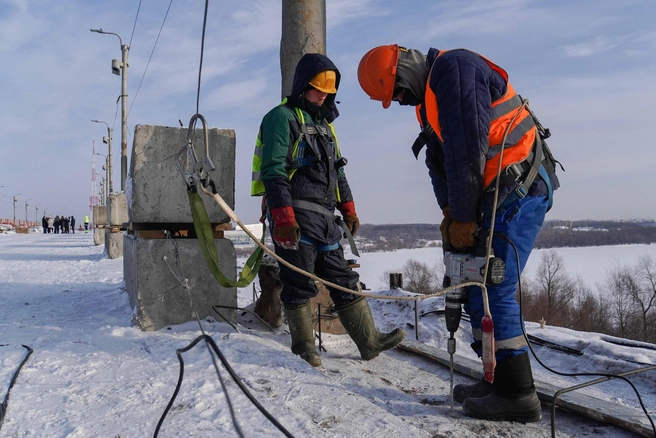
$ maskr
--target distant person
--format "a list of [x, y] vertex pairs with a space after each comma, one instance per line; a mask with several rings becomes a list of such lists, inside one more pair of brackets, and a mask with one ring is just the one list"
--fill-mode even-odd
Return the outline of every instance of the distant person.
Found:
[[48, 217], [47, 219], [48, 229], [48, 233], [54, 233], [54, 221], [52, 217]]
[[85, 233], [88, 233], [89, 221], [89, 216], [84, 216], [84, 229]]
[[[489, 305], [494, 325], [496, 368], [493, 384], [483, 380], [471, 385], [457, 385], [453, 392], [454, 399], [463, 403], [464, 414], [481, 419], [532, 422], [541, 420], [541, 405], [536, 393], [526, 341], [523, 335], [520, 309], [515, 297], [520, 274], [526, 264], [559, 182], [555, 174], [555, 162], [544, 140], [549, 135], [510, 84], [506, 71], [481, 55], [465, 49], [446, 50], [430, 49], [426, 55], [417, 50], [394, 45], [375, 47], [363, 56], [358, 67], [358, 79], [363, 90], [387, 109], [393, 100], [404, 106], [414, 106], [422, 132], [412, 148], [415, 156], [427, 145], [426, 161], [434, 192], [444, 217], [440, 227], [445, 248], [452, 247], [458, 252], [471, 253], [477, 242], [477, 229], [489, 230], [494, 219], [493, 247], [495, 255], [505, 260], [505, 279], [501, 285], [487, 285]], [[482, 292], [479, 287], [472, 287], [464, 310], [469, 314], [474, 341], [472, 346], [480, 358], [482, 352], [482, 319], [484, 315]], [[496, 215], [492, 216], [497, 177], [499, 185]]]
[[[265, 195], [276, 254], [295, 266], [353, 291], [357, 291], [359, 275], [349, 266], [340, 243], [344, 230], [337, 224], [334, 211], [339, 210], [350, 233], [354, 235], [359, 226], [353, 199], [343, 167], [346, 163], [340, 152], [332, 123], [338, 115], [335, 99], [341, 76], [333, 62], [324, 55], [312, 53], [304, 55], [296, 66], [291, 93], [282, 103], [268, 112], [262, 120], [255, 153], [253, 175], [262, 177], [253, 179], [252, 196]], [[279, 273], [282, 286], [281, 299], [285, 308], [292, 340], [291, 350], [312, 366], [321, 366], [321, 359], [316, 350], [313, 329], [312, 312], [309, 300], [318, 294], [314, 281], [281, 264]], [[381, 333], [376, 329], [369, 305], [365, 298], [327, 286], [340, 320], [357, 346], [363, 359], [370, 360], [404, 340], [405, 332], [398, 328], [389, 333]]]
[[56, 215], [54, 219], [54, 232], [55, 234], [59, 234], [61, 225], [61, 220], [59, 216], [60, 215]]
[[70, 221], [72, 232], [73, 233], [75, 233], [75, 220], [74, 216], [72, 216], [70, 217]]
[[44, 215], [42, 218], [42, 226], [43, 232], [45, 235], [48, 231], [48, 224], [47, 219], [44, 213]]

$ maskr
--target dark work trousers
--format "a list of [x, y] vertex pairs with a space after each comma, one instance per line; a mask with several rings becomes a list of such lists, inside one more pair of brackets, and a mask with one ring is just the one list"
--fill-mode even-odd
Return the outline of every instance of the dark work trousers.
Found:
[[[352, 290], [357, 290], [357, 283], [359, 279], [359, 275], [351, 269], [344, 257], [342, 246], [337, 249], [328, 251], [319, 251], [316, 246], [300, 242], [298, 250], [287, 250], [275, 244], [275, 253], [284, 260], [305, 271], [312, 273], [322, 279]], [[282, 284], [281, 299], [286, 308], [293, 309], [306, 303], [318, 293], [314, 280], [289, 268], [280, 262], [280, 279]], [[344, 292], [328, 286], [331, 298], [337, 307], [343, 306], [357, 299], [357, 295]]]

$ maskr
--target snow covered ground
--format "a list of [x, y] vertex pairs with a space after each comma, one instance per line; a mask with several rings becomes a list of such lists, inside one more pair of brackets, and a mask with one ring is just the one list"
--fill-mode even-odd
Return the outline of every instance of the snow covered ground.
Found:
[[[178, 382], [179, 366], [176, 350], [187, 347], [201, 332], [198, 321], [145, 333], [129, 325], [132, 313], [123, 284], [122, 259], [110, 260], [103, 255], [104, 246], [94, 246], [91, 234], [34, 234], [0, 234], [0, 401], [5, 399], [11, 378], [28, 351], [23, 344], [33, 349], [10, 392], [0, 437], [152, 437]], [[289, 351], [290, 336], [282, 329], [273, 334], [248, 314], [240, 315], [239, 334], [229, 324], [203, 319], [201, 328], [211, 336], [240, 380], [260, 404], [294, 437], [538, 437], [551, 435], [549, 409], [544, 409], [542, 422], [529, 424], [487, 422], [463, 417], [459, 404], [449, 407], [449, 371], [445, 367], [396, 349], [368, 362], [361, 361], [349, 337], [323, 334], [322, 368], [314, 369]], [[176, 400], [161, 426], [159, 437], [270, 437], [285, 436], [254, 406], [219, 363], [224, 390], [203, 342], [183, 354], [184, 379]], [[536, 352], [545, 363], [561, 372], [620, 372], [656, 362], [655, 349], [623, 347], [606, 341], [599, 335], [527, 323], [528, 333], [581, 350], [584, 356], [573, 356], [545, 347], [536, 347]], [[383, 271], [399, 269], [410, 257], [434, 266], [439, 250], [420, 249], [362, 255], [360, 273], [374, 293], [384, 295], [408, 293], [375, 289]], [[635, 434], [561, 411], [556, 415], [557, 437], [629, 437]], [[414, 340], [414, 306], [409, 301], [369, 300], [379, 328], [387, 330], [401, 325]], [[578, 391], [622, 405], [638, 407], [637, 397], [625, 382], [613, 381]], [[442, 318], [432, 313], [419, 319], [419, 341], [444, 349], [447, 336]], [[652, 371], [631, 377], [652, 417], [656, 416], [656, 372]], [[569, 259], [583, 261], [599, 256], [600, 248], [563, 251], [569, 273], [577, 273]], [[536, 377], [560, 386], [588, 380], [561, 377], [549, 372], [532, 360]], [[470, 334], [466, 322], [458, 332], [458, 354], [475, 359], [469, 348]], [[419, 314], [442, 307], [441, 298], [420, 301]], [[239, 306], [252, 305], [252, 287], [239, 290]], [[645, 249], [637, 246], [626, 250], [633, 254]], [[456, 384], [470, 380], [456, 374]]]

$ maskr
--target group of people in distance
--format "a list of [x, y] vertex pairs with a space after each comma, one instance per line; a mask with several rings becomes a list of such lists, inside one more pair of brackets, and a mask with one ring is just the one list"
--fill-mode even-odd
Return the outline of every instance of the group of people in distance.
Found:
[[50, 216], [43, 215], [42, 220], [42, 226], [44, 234], [52, 233], [56, 234], [65, 233], [75, 233], [75, 226], [76, 222], [74, 216], [67, 217], [58, 215], [53, 218]]

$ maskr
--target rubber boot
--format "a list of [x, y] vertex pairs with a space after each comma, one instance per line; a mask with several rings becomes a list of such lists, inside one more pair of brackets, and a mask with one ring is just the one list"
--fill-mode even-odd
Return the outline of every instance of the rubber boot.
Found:
[[294, 354], [298, 355], [312, 366], [315, 367], [321, 366], [321, 359], [316, 350], [313, 329], [312, 316], [310, 302], [293, 309], [285, 309], [287, 320], [291, 335], [292, 341], [291, 350]]
[[524, 353], [498, 363], [495, 369], [495, 378], [492, 393], [482, 398], [468, 398], [463, 401], [463, 412], [468, 416], [481, 419], [497, 421], [515, 421], [524, 423], [541, 421], [541, 404], [535, 389], [528, 353]]
[[363, 360], [371, 360], [378, 356], [381, 352], [392, 348], [402, 342], [406, 335], [402, 329], [398, 328], [389, 333], [381, 333], [376, 329], [373, 317], [368, 303], [364, 297], [362, 297], [340, 308], [336, 308], [340, 320], [350, 336], [357, 346]]
[[492, 393], [493, 389], [493, 385], [483, 379], [473, 384], [460, 384], [456, 385], [453, 389], [453, 396], [454, 400], [460, 403], [463, 403], [465, 399], [472, 398], [481, 398], [486, 396]]

